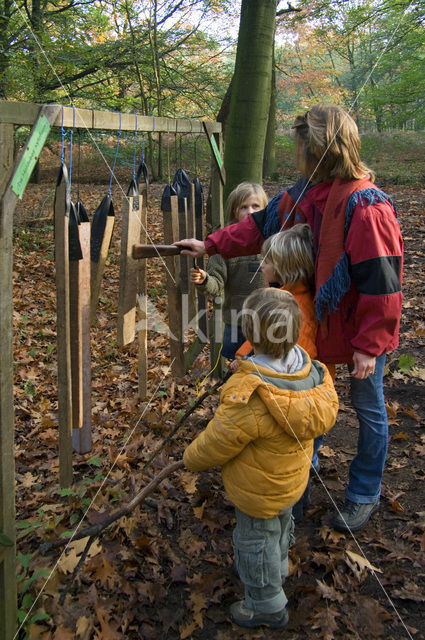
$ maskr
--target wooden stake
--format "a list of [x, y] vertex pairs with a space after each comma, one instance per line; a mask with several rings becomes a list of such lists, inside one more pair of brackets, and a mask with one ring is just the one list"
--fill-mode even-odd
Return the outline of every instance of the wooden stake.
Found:
[[59, 477], [61, 487], [70, 487], [73, 479], [72, 462], [72, 406], [71, 383], [70, 317], [69, 304], [69, 266], [68, 227], [70, 202], [68, 191], [68, 180], [66, 166], [62, 165], [57, 182], [54, 205], [55, 231], [56, 292], [57, 296], [57, 353], [58, 375], [58, 405], [59, 427]]
[[140, 242], [141, 224], [142, 197], [138, 195], [123, 197], [122, 214], [121, 251], [119, 285], [117, 341], [118, 346], [123, 346], [134, 341], [136, 324], [136, 312], [139, 266], [133, 257], [132, 252], [133, 245]]
[[91, 449], [91, 356], [90, 333], [90, 303], [91, 299], [90, 290], [90, 222], [80, 222], [79, 229], [80, 242], [83, 258], [79, 262], [79, 300], [81, 347], [82, 391], [82, 423], [81, 428], [74, 428], [72, 434], [73, 449], [79, 453], [88, 453]]
[[[139, 265], [138, 276], [138, 287], [137, 306], [138, 330], [137, 334], [138, 340], [138, 395], [140, 399], [145, 399], [147, 395], [147, 373], [148, 363], [147, 340], [147, 267], [145, 260], [141, 260]], [[147, 196], [143, 200], [141, 211], [141, 230], [140, 239], [142, 243], [147, 243]]]
[[[13, 363], [12, 342], [12, 306], [13, 302], [12, 289], [13, 254], [13, 216], [14, 202], [7, 202], [3, 196], [0, 205], [0, 372], [0, 530], [11, 542], [11, 546], [3, 546], [0, 542], [0, 637], [6, 640], [12, 640], [16, 630], [17, 599], [15, 557], [16, 550], [15, 495], [14, 432]], [[13, 124], [0, 124], [0, 177], [0, 193], [2, 193], [13, 166]]]
[[[182, 377], [185, 373], [184, 350], [182, 326], [182, 312], [179, 268], [174, 257], [170, 256], [165, 258], [167, 269], [166, 281], [167, 285], [168, 313], [168, 318], [170, 334], [170, 347], [172, 362], [172, 374], [177, 377]], [[170, 210], [163, 209], [164, 239], [167, 244], [171, 244], [177, 240], [179, 231], [178, 222], [178, 196], [170, 196]]]

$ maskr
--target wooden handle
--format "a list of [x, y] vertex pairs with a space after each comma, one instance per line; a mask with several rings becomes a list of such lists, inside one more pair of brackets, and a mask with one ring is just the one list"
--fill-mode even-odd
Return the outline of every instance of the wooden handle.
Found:
[[184, 247], [173, 245], [152, 245], [134, 244], [132, 248], [132, 258], [137, 259], [148, 258], [162, 256], [169, 256], [178, 255]]

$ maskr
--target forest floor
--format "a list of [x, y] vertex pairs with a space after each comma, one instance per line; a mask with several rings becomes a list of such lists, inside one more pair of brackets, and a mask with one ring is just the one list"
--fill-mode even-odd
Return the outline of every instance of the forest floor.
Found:
[[[226, 616], [229, 605], [244, 595], [241, 584], [234, 573], [232, 545], [233, 509], [223, 490], [218, 468], [197, 476], [181, 470], [165, 480], [148, 501], [104, 531], [91, 547], [84, 564], [72, 577], [85, 541], [71, 542], [67, 548], [40, 554], [40, 546], [78, 528], [86, 528], [122, 506], [169, 462], [180, 459], [185, 447], [213, 415], [219, 395], [209, 397], [142, 474], [141, 467], [198, 395], [199, 385], [210, 369], [207, 348], [184, 379], [172, 379], [166, 334], [158, 328], [149, 332], [148, 398], [142, 401], [137, 398], [137, 346], [116, 347], [116, 317], [119, 277], [120, 188], [113, 186], [117, 218], [92, 340], [93, 449], [89, 455], [74, 454], [75, 485], [64, 491], [58, 485], [58, 459], [55, 279], [52, 221], [30, 222], [34, 218], [50, 215], [55, 176], [39, 185], [30, 185], [16, 213], [14, 273], [14, 352], [16, 436], [16, 489], [21, 637], [48, 640], [117, 640], [122, 638], [148, 640], [232, 640], [236, 638], [341, 639], [424, 639], [425, 575], [425, 405], [424, 401], [425, 359], [424, 273], [425, 186], [384, 186], [397, 205], [406, 248], [403, 312], [400, 347], [389, 356], [385, 382], [387, 407], [390, 420], [390, 441], [380, 509], [365, 528], [353, 537], [334, 531], [329, 524], [333, 509], [343, 501], [349, 463], [356, 449], [357, 425], [348, 397], [349, 378], [343, 366], [337, 369], [336, 385], [340, 400], [340, 413], [320, 452], [320, 479], [313, 481], [311, 505], [302, 523], [296, 527], [296, 541], [290, 552], [290, 574], [284, 586], [289, 599], [290, 620], [286, 631], [247, 631], [234, 626]], [[148, 296], [165, 321], [165, 274], [154, 259], [148, 265]], [[147, 224], [153, 241], [162, 243], [162, 217], [158, 204], [163, 188], [152, 185]], [[81, 198], [91, 216], [106, 191], [106, 186], [81, 185]], [[268, 184], [270, 197], [280, 189], [279, 184]], [[209, 377], [201, 390], [213, 384]]]

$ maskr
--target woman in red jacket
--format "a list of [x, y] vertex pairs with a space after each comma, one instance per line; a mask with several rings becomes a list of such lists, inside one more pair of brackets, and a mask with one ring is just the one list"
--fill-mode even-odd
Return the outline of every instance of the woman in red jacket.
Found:
[[313, 232], [316, 259], [315, 268], [315, 311], [319, 326], [317, 338], [318, 359], [330, 363], [347, 363], [351, 374], [351, 398], [360, 424], [357, 453], [351, 463], [345, 503], [334, 517], [333, 526], [341, 531], [362, 529], [378, 507], [388, 442], [388, 424], [383, 391], [383, 374], [387, 352], [397, 347], [402, 300], [401, 285], [403, 243], [393, 204], [390, 198], [373, 184], [374, 174], [360, 159], [360, 140], [356, 124], [349, 114], [338, 106], [318, 104], [295, 120], [296, 164], [304, 177], [270, 201], [266, 208], [241, 222], [213, 233], [204, 242], [194, 239], [181, 240], [180, 244], [191, 247], [181, 253], [193, 256], [218, 253], [225, 258], [258, 253], [265, 238], [300, 222], [308, 222]]

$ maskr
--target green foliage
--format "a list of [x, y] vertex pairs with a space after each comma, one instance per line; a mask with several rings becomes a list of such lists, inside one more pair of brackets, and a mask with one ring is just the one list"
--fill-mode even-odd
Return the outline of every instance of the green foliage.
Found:
[[401, 373], [408, 374], [411, 370], [412, 368], [416, 366], [416, 359], [408, 354], [401, 354], [398, 359], [398, 369]]
[[[361, 135], [361, 157], [376, 173], [376, 180], [378, 184], [412, 184], [425, 183], [425, 157], [423, 153], [425, 142], [425, 132], [397, 131], [390, 131], [381, 133], [365, 133]], [[294, 144], [292, 134], [280, 134], [277, 139], [277, 156], [280, 179], [285, 183], [290, 183], [299, 176], [294, 163]]]
[[19, 625], [23, 625], [25, 632], [24, 640], [28, 640], [30, 636], [30, 628], [32, 624], [50, 619], [50, 617], [46, 612], [33, 610], [36, 603], [37, 591], [36, 582], [46, 578], [50, 575], [50, 571], [44, 568], [34, 569], [31, 562], [36, 554], [17, 554], [16, 558], [18, 570], [17, 580], [18, 584], [18, 609], [17, 613]]

